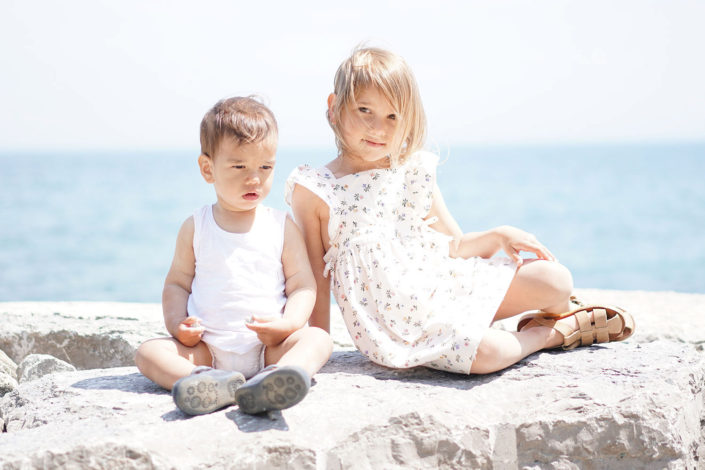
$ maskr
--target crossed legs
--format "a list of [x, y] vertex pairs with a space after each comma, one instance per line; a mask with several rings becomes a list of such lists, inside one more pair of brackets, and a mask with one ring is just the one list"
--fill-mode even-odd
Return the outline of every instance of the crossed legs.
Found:
[[[573, 284], [572, 277], [569, 271], [559, 263], [540, 260], [527, 260], [519, 267], [503, 301], [498, 309], [494, 319], [499, 320], [517, 315], [528, 310], [542, 310], [549, 313], [561, 313], [569, 310]], [[475, 359], [472, 364], [470, 372], [477, 374], [491, 373], [506, 368], [538, 350], [556, 347], [562, 344], [563, 336], [552, 328], [544, 327], [535, 327], [519, 332], [512, 332], [494, 329], [489, 329], [481, 341]], [[575, 322], [573, 316], [560, 321]]]
[[[172, 337], [150, 339], [139, 346], [135, 356], [135, 362], [141, 373], [165, 389], [171, 390], [175, 382], [181, 378], [189, 375], [196, 366], [212, 366], [212, 357], [206, 344], [202, 342], [193, 347], [187, 347]], [[318, 328], [312, 327], [305, 327], [293, 333], [278, 345], [265, 348], [265, 365], [277, 364], [282, 365], [297, 365], [307, 371], [309, 376], [313, 376], [327, 361], [332, 351], [332, 341], [326, 332]]]

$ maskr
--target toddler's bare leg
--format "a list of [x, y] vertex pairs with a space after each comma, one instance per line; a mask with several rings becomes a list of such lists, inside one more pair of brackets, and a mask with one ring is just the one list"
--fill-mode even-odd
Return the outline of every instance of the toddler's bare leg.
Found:
[[499, 320], [510, 317], [529, 310], [541, 310], [551, 313], [559, 313], [567, 311], [570, 305], [570, 296], [573, 291], [573, 281], [570, 272], [562, 265], [556, 262], [541, 260], [526, 260], [523, 265], [519, 267], [515, 276], [493, 320]]
[[301, 367], [312, 377], [327, 361], [332, 353], [333, 343], [328, 333], [321, 329], [316, 327], [305, 327], [294, 332], [280, 344], [276, 346], [266, 347], [265, 352], [265, 361], [266, 365], [277, 364], [281, 366], [289, 365], [293, 365]]
[[140, 345], [135, 356], [135, 363], [142, 374], [164, 388], [170, 390], [177, 380], [190, 374], [195, 367], [201, 365], [212, 366], [212, 359], [209, 349], [202, 341], [194, 347], [187, 347], [172, 337], [165, 337], [149, 340]]

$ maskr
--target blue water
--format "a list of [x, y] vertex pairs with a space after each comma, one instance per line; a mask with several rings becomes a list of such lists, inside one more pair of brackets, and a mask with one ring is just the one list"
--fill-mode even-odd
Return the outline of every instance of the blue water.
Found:
[[[465, 231], [476, 231], [507, 223], [534, 233], [572, 271], [577, 287], [635, 290], [668, 290], [705, 293], [705, 144], [675, 144], [671, 145], [614, 145], [523, 147], [479, 147], [442, 149], [438, 180], [449, 208]], [[196, 208], [214, 200], [212, 188], [200, 179], [194, 151], [161, 152], [108, 152], [69, 154], [0, 153], [0, 300], [90, 300], [160, 302], [162, 282], [171, 262], [176, 234], [181, 223]], [[303, 150], [279, 149], [274, 187], [266, 202], [284, 210], [283, 183], [290, 170], [299, 163], [325, 164], [333, 154], [333, 149]]]

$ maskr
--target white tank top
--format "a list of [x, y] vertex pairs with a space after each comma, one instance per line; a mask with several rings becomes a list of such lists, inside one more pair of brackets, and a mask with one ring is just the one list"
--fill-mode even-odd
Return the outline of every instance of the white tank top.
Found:
[[243, 353], [259, 343], [255, 333], [245, 327], [245, 322], [252, 314], [264, 316], [281, 316], [286, 302], [284, 273], [281, 261], [287, 213], [261, 205], [257, 207], [255, 219], [249, 233], [231, 233], [220, 228], [214, 220], [211, 204], [194, 212], [194, 228], [193, 247], [196, 261], [195, 272], [187, 307], [189, 316], [199, 317], [205, 330], [202, 341], [224, 350]]

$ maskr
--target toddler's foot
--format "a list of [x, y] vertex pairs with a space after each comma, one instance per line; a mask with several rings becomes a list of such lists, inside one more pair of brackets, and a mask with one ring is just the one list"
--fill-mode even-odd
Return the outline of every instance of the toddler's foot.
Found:
[[199, 366], [194, 369], [190, 375], [182, 378], [175, 383], [172, 389], [172, 396], [177, 407], [183, 412], [190, 415], [196, 415], [205, 414], [236, 403], [235, 394], [236, 390], [245, 383], [245, 377], [239, 372], [215, 369], [203, 366]]
[[310, 387], [310, 377], [304, 369], [296, 366], [279, 366], [273, 365], [264, 369], [239, 388], [235, 394], [238, 405], [241, 411], [248, 414], [255, 414], [273, 410], [280, 410], [288, 408], [300, 402], [306, 395]]

